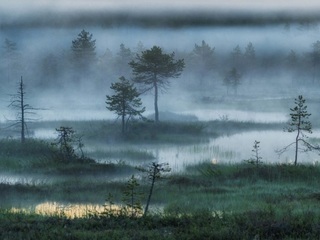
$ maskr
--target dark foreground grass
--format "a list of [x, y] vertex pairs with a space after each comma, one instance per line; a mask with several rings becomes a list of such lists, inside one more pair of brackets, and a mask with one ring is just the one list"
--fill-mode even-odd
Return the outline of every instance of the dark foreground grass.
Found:
[[[0, 239], [108, 239], [320, 239], [320, 233], [320, 184], [318, 180], [320, 176], [320, 166], [306, 165], [293, 166], [289, 165], [262, 165], [258, 167], [250, 164], [224, 165], [215, 165], [208, 163], [202, 163], [188, 168], [188, 173], [172, 175], [156, 185], [152, 198], [151, 205], [163, 206], [163, 211], [157, 211], [143, 218], [133, 218], [123, 215], [106, 217], [94, 212], [85, 218], [69, 219], [63, 216], [57, 217], [42, 216], [34, 214], [14, 213], [4, 210], [0, 211], [0, 228], [4, 229], [0, 234]], [[38, 186], [10, 186], [2, 186], [1, 191], [4, 196], [9, 196], [11, 191], [16, 193], [16, 197], [27, 199], [32, 195], [41, 197], [51, 201], [60, 201], [96, 203], [102, 203], [108, 192], [112, 193], [117, 201], [121, 201], [121, 193], [125, 187], [126, 182], [87, 182], [75, 180], [57, 184]], [[146, 193], [148, 189], [147, 182], [141, 179], [139, 189]]]
[[[40, 174], [62, 176], [60, 175], [77, 176], [91, 175], [95, 176], [107, 174], [120, 174], [124, 172], [135, 172], [133, 167], [123, 163], [119, 164], [111, 163], [98, 163], [93, 159], [85, 157], [84, 158], [75, 156], [67, 159], [63, 156], [57, 148], [53, 147], [50, 143], [45, 141], [32, 139], [28, 140], [23, 144], [17, 140], [12, 139], [10, 140], [0, 140], [0, 172], [4, 172], [7, 174]], [[137, 153], [141, 155], [144, 153]]]
[[139, 218], [132, 218], [125, 216], [120, 216], [106, 217], [95, 215], [86, 218], [68, 219], [64, 217], [41, 216], [35, 214], [13, 213], [3, 210], [0, 213], [0, 226], [1, 230], [0, 235], [0, 239], [140, 239], [215, 239], [319, 239], [320, 235], [320, 231], [319, 216], [317, 216], [310, 211], [297, 215], [288, 215], [276, 216], [272, 209], [267, 210], [253, 211], [246, 212], [239, 214], [229, 214], [225, 213], [218, 215], [208, 212], [203, 211], [196, 214], [182, 215], [162, 215], [158, 214]]

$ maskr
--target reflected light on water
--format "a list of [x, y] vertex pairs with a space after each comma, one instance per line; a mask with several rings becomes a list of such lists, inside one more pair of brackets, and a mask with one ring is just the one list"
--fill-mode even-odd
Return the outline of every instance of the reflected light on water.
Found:
[[65, 204], [57, 202], [44, 202], [33, 207], [27, 208], [11, 208], [9, 212], [16, 213], [37, 214], [45, 216], [50, 216], [65, 217], [70, 219], [79, 218], [84, 218], [92, 216], [114, 216], [123, 215], [132, 216], [133, 213], [135, 217], [136, 216], [142, 216], [142, 211], [138, 211], [129, 207], [115, 204], [102, 205], [96, 204]]
[[65, 216], [68, 218], [77, 218], [86, 217], [90, 215], [91, 214], [98, 214], [103, 212], [104, 211], [104, 207], [100, 205], [88, 204], [62, 204], [55, 202], [46, 202], [37, 205], [34, 210], [36, 214], [54, 216]]
[[211, 163], [215, 165], [216, 164], [218, 164], [218, 160], [214, 158], [211, 160]]
[[[82, 218], [90, 216], [92, 214], [98, 214], [98, 215], [103, 213], [105, 209], [104, 206], [96, 204], [64, 204], [56, 202], [45, 202], [35, 206], [34, 208], [11, 208], [10, 211], [14, 213], [18, 213], [20, 212], [32, 214], [33, 213], [41, 215], [50, 216], [60, 216], [66, 217], [71, 219], [74, 218]], [[110, 207], [115, 211], [120, 210], [120, 206], [114, 205]]]

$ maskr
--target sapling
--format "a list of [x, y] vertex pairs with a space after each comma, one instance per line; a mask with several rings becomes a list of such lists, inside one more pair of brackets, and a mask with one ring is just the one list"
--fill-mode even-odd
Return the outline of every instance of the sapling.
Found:
[[149, 180], [151, 183], [150, 187], [147, 201], [145, 209], [143, 216], [146, 216], [149, 206], [153, 192], [154, 187], [156, 180], [160, 179], [164, 173], [172, 171], [171, 170], [170, 166], [169, 168], [169, 163], [160, 163], [152, 162], [147, 169], [142, 168], [138, 169], [140, 170], [147, 173], [147, 176]]
[[141, 201], [142, 193], [137, 189], [140, 185], [134, 175], [132, 175], [130, 179], [128, 181], [123, 192], [123, 196], [122, 201], [123, 201], [125, 205], [122, 209], [124, 214], [129, 216], [132, 217], [136, 217], [142, 214], [142, 208]]
[[[301, 150], [303, 151], [320, 150], [319, 146], [317, 146], [310, 144], [306, 139], [309, 137], [304, 133], [312, 133], [312, 126], [310, 120], [309, 122], [309, 118], [311, 115], [307, 110], [307, 105], [305, 105], [305, 100], [302, 95], [299, 95], [297, 99], [295, 99], [295, 106], [292, 108], [290, 108], [291, 113], [290, 114], [291, 120], [288, 124], [288, 127], [285, 128], [284, 131], [291, 132], [296, 132], [296, 134], [295, 141], [286, 146], [280, 150], [278, 150], [279, 155], [280, 155], [286, 151], [287, 151], [290, 146], [294, 145], [295, 147], [295, 152], [294, 165], [297, 165], [298, 157], [298, 151]], [[299, 142], [300, 143], [301, 142], [304, 146], [304, 148], [300, 148]]]
[[112, 217], [116, 215], [117, 215], [117, 210], [113, 208], [114, 204], [114, 196], [110, 193], [109, 193], [106, 200], [106, 204], [103, 205], [104, 209], [104, 212], [103, 210], [102, 215], [108, 217]]
[[73, 137], [75, 132], [71, 127], [67, 127], [61, 126], [60, 128], [56, 128], [57, 133], [58, 131], [58, 136], [56, 140], [53, 144], [59, 148], [60, 152], [63, 156], [63, 157], [67, 159], [71, 159], [75, 157], [75, 155], [73, 145], [74, 141], [74, 137]]
[[253, 153], [251, 158], [247, 160], [246, 161], [251, 164], [258, 166], [262, 163], [262, 157], [260, 155], [260, 141], [255, 140], [252, 151]]
[[[85, 159], [84, 153], [83, 149], [84, 145], [82, 141], [82, 136], [80, 136], [80, 137], [76, 135], [76, 131], [71, 127], [69, 127], [61, 126], [60, 128], [56, 128], [57, 133], [58, 131], [58, 136], [55, 141], [55, 142], [51, 144], [55, 146], [59, 149], [61, 155], [63, 156], [64, 160], [69, 160], [77, 158], [78, 159]], [[81, 156], [80, 157], [76, 154], [76, 150], [80, 151]]]

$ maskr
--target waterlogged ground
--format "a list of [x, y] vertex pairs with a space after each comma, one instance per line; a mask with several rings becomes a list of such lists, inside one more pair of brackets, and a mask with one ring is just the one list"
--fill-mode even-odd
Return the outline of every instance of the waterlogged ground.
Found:
[[286, 122], [288, 118], [288, 116], [282, 112], [261, 112], [247, 111], [237, 110], [217, 109], [213, 110], [207, 109], [196, 109], [198, 110], [186, 111], [182, 112], [182, 114], [192, 114], [196, 116], [200, 121], [225, 120], [244, 121], [254, 122], [269, 123]]
[[[158, 162], [169, 162], [173, 172], [182, 172], [186, 166], [196, 164], [201, 162], [224, 163], [240, 163], [253, 157], [254, 153], [252, 151], [255, 140], [260, 142], [259, 147], [260, 145], [259, 155], [264, 163], [293, 163], [294, 157], [294, 145], [285, 152], [279, 156], [279, 150], [295, 141], [295, 133], [291, 133], [273, 130], [274, 131], [253, 131], [215, 138], [211, 138], [207, 143], [192, 144], [186, 145], [172, 145], [168, 144], [156, 145], [141, 145], [135, 146], [131, 145], [126, 146], [116, 147], [106, 145], [103, 149], [110, 151], [116, 148], [120, 151], [127, 148], [134, 149], [138, 151], [145, 151], [153, 154]], [[299, 155], [299, 163], [316, 163], [320, 162], [320, 155], [316, 152], [301, 152]], [[121, 160], [131, 164], [147, 164], [151, 160], [139, 160], [121, 159]], [[320, 137], [320, 131], [314, 131], [311, 137]], [[100, 158], [99, 161], [119, 161], [119, 159], [110, 159]]]
[[[94, 153], [97, 151], [101, 153], [113, 151], [125, 151], [129, 150], [138, 151], [144, 151], [150, 153], [160, 162], [168, 162], [174, 171], [181, 171], [186, 165], [197, 163], [201, 161], [210, 161], [224, 163], [235, 163], [251, 157], [251, 152], [254, 141], [256, 140], [261, 142], [261, 156], [265, 162], [291, 161], [292, 153], [285, 154], [279, 159], [275, 151], [276, 150], [287, 145], [294, 139], [292, 135], [279, 131], [273, 131], [257, 132], [253, 131], [234, 135], [210, 139], [209, 142], [186, 145], [163, 144], [133, 145], [115, 145], [96, 143], [98, 144], [86, 144], [85, 151], [100, 162], [110, 161], [115, 162], [120, 160], [133, 164], [137, 164], [137, 160], [133, 161], [129, 159], [121, 159], [117, 158], [113, 159], [103, 157], [100, 153], [98, 159]], [[234, 120], [252, 122], [273, 123], [286, 122], [288, 118], [286, 114], [278, 112], [255, 112], [235, 110], [215, 110], [202, 109], [190, 112], [186, 111], [181, 114], [192, 114], [201, 121], [218, 120], [228, 121], [229, 120]], [[38, 128], [34, 130], [33, 137], [48, 140], [57, 138], [57, 134], [54, 129], [42, 128]], [[311, 160], [304, 159], [304, 161], [315, 161], [314, 156]], [[146, 161], [140, 160], [139, 165]]]
[[[85, 149], [88, 155], [100, 162], [111, 162], [118, 163], [119, 161], [135, 165], [143, 165], [149, 163], [151, 159], [132, 159], [124, 157], [122, 158], [103, 157], [108, 153], [114, 151], [136, 151], [145, 152], [154, 156], [154, 160], [161, 162], [168, 162], [174, 172], [178, 172], [183, 171], [186, 166], [192, 164], [209, 161], [213, 163], [239, 163], [253, 157], [254, 153], [252, 151], [255, 140], [260, 142], [260, 146], [259, 155], [264, 163], [292, 163], [294, 158], [294, 145], [280, 156], [278, 151], [295, 141], [295, 133], [290, 133], [279, 130], [269, 130], [267, 131], [251, 131], [215, 138], [211, 138], [208, 142], [204, 142], [196, 144], [185, 144], [181, 145], [167, 144], [151, 144], [127, 145], [123, 144], [119, 145], [101, 144], [97, 145], [87, 145]], [[301, 152], [299, 155], [299, 163], [316, 163], [320, 161], [320, 157], [318, 153], [314, 152]], [[47, 129], [37, 129], [34, 136], [43, 139], [48, 139], [56, 137], [55, 131]], [[320, 138], [320, 130], [317, 130], [308, 136], [316, 138]], [[100, 152], [97, 158], [96, 152]]]
[[[84, 150], [88, 156], [101, 163], [117, 163], [116, 168], [129, 164], [133, 166], [144, 166], [153, 161], [168, 162], [173, 174], [162, 184], [157, 185], [151, 208], [155, 208], [159, 212], [174, 212], [183, 209], [197, 208], [191, 205], [207, 206], [215, 212], [227, 210], [231, 212], [237, 209], [242, 209], [252, 210], [252, 195], [262, 197], [253, 201], [258, 209], [263, 209], [279, 199], [287, 206], [286, 197], [282, 195], [284, 190], [292, 194], [292, 190], [286, 190], [286, 186], [276, 184], [271, 180], [276, 176], [283, 176], [289, 179], [290, 187], [300, 193], [302, 188], [307, 198], [316, 192], [303, 182], [299, 186], [291, 182], [295, 177], [294, 170], [313, 169], [308, 165], [290, 169], [291, 165], [269, 165], [257, 168], [248, 164], [232, 165], [227, 163], [240, 163], [253, 157], [253, 149], [254, 141], [260, 141], [260, 148], [259, 155], [264, 163], [292, 163], [294, 155], [293, 148], [279, 156], [276, 151], [293, 142], [296, 134], [284, 132], [275, 124], [277, 130], [252, 130], [256, 125], [248, 123], [243, 130], [229, 131], [233, 134], [209, 138], [190, 143], [168, 143], [164, 141], [157, 141], [150, 143], [106, 143], [97, 140], [85, 142]], [[44, 174], [30, 175], [16, 173], [15, 175], [1, 174], [0, 180], [3, 184], [3, 189], [8, 192], [9, 198], [3, 201], [2, 206], [8, 207], [12, 211], [27, 211], [47, 215], [67, 216], [69, 218], [87, 216], [92, 212], [101, 213], [106, 195], [111, 192], [115, 195], [116, 204], [121, 203], [121, 196], [124, 184], [133, 173], [128, 171], [114, 174], [107, 172], [100, 175], [94, 174], [83, 174], [77, 171], [72, 174], [65, 173], [60, 175], [50, 171], [50, 177]], [[50, 129], [41, 124], [41, 128], [33, 128], [34, 137], [51, 142], [57, 137], [54, 129]], [[299, 163], [319, 163], [319, 155], [315, 152], [300, 153]], [[148, 183], [142, 173], [129, 166], [130, 170], [134, 169], [137, 178], [144, 192], [148, 192]], [[219, 176], [213, 177], [215, 169], [234, 168], [237, 172], [233, 174], [227, 171], [220, 175], [224, 177], [219, 180]], [[267, 178], [262, 194], [256, 194], [257, 189], [261, 189], [261, 181], [256, 181], [255, 187], [251, 184], [259, 175], [264, 182]], [[243, 202], [240, 208], [237, 201], [233, 201], [235, 191]], [[226, 179], [232, 177], [234, 182], [226, 182], [221, 185], [221, 181], [228, 172]], [[309, 137], [320, 138], [320, 130], [315, 130]], [[274, 199], [264, 198], [276, 189]], [[227, 124], [239, 127], [243, 126], [231, 121]], [[274, 174], [268, 170], [271, 167], [280, 174]], [[241, 175], [245, 180], [238, 186]], [[200, 178], [198, 182], [194, 180], [195, 176]], [[188, 174], [180, 174], [186, 169]], [[117, 209], [120, 205], [114, 205], [113, 208]], [[263, 125], [263, 129], [265, 129], [270, 125]]]

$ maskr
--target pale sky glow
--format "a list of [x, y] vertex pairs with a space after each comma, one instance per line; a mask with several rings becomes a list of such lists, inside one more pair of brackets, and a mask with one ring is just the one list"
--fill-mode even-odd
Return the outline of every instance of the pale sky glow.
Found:
[[[135, 24], [145, 23], [152, 24], [166, 20], [163, 16], [166, 14], [171, 17], [175, 17], [179, 20], [183, 19], [186, 24], [195, 24], [194, 19], [200, 19], [197, 24], [222, 24], [240, 22], [250, 22], [254, 24], [256, 17], [262, 23], [274, 23], [275, 20], [284, 22], [288, 20], [291, 21], [292, 16], [300, 18], [296, 21], [305, 20], [320, 21], [320, 1], [310, 0], [303, 1], [299, 0], [271, 0], [267, 1], [263, 0], [199, 0], [195, 1], [177, 0], [69, 0], [0, 0], [0, 26], [10, 27], [16, 25], [23, 26], [27, 25], [32, 26], [43, 24], [61, 26], [69, 21], [73, 21], [70, 25], [80, 21], [84, 23], [101, 22], [105, 23], [110, 22], [118, 24], [132, 23], [136, 20]], [[138, 18], [146, 16], [150, 18], [158, 17], [153, 23], [146, 18], [142, 20]], [[243, 19], [238, 19], [239, 15]], [[283, 16], [288, 17], [283, 20]], [[82, 14], [87, 14], [87, 16], [81, 15]]]
[[259, 10], [314, 10], [320, 8], [320, 1], [312, 0], [300, 1], [302, 0], [271, 0], [267, 1], [263, 0], [200, 0], [195, 1], [177, 0], [124, 0], [9, 0], [0, 2], [1, 9], [13, 11], [16, 10], [23, 11], [39, 9], [57, 9], [61, 10], [70, 9], [85, 9], [99, 9], [103, 8], [116, 10], [120, 10], [127, 9], [125, 10], [158, 9], [191, 9], [209, 9], [207, 8], [226, 10], [248, 10], [250, 9]]

